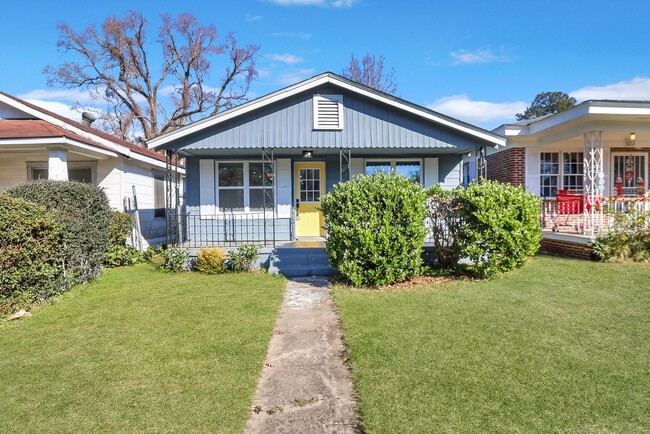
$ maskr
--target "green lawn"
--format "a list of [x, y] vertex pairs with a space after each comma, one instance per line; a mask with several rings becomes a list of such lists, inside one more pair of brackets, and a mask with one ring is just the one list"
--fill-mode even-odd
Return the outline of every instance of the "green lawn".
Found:
[[235, 433], [243, 430], [281, 300], [283, 281], [270, 275], [258, 274], [233, 274], [209, 276], [196, 273], [166, 274], [145, 264], [128, 268], [107, 270], [97, 282], [76, 288], [53, 303], [36, 310], [32, 318], [0, 327], [0, 415], [2, 432], [220, 432]]
[[575, 432], [579, 433], [650, 432], [650, 264], [608, 264], [538, 256], [523, 268], [491, 281], [479, 282], [457, 282], [435, 286], [387, 291], [356, 290], [340, 286], [333, 291], [340, 311], [352, 369], [365, 427], [369, 433], [492, 432]]

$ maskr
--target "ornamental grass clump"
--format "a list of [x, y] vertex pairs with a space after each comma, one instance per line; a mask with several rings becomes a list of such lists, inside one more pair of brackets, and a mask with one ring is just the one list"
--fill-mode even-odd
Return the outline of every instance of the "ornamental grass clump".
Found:
[[333, 191], [322, 197], [321, 208], [325, 217], [325, 227], [328, 236], [326, 251], [331, 265], [355, 286], [379, 286], [407, 280], [419, 274], [422, 266], [421, 252], [425, 234], [425, 194], [421, 185], [397, 174], [378, 173], [372, 176], [358, 176], [348, 182], [336, 184]]

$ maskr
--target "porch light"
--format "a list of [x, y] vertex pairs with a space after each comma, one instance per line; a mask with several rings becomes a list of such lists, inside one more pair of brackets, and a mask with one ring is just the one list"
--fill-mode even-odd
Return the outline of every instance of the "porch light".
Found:
[[628, 139], [625, 140], [625, 144], [629, 146], [635, 146], [636, 136], [635, 132], [631, 132]]
[[304, 150], [302, 153], [303, 158], [313, 158], [313, 151], [311, 150]]

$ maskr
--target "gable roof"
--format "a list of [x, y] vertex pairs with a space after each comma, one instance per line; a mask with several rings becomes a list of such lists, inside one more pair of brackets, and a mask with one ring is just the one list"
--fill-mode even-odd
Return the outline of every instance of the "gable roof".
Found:
[[496, 128], [492, 131], [507, 137], [518, 136], [527, 136], [545, 132], [556, 127], [570, 127], [581, 123], [599, 120], [606, 121], [636, 120], [643, 122], [650, 122], [650, 101], [612, 100], [587, 100], [561, 112], [538, 117], [534, 119], [505, 124]]
[[[135, 159], [161, 167], [165, 166], [165, 155], [150, 149], [141, 147], [132, 143], [65, 117], [45, 109], [4, 92], [0, 91], [0, 101], [25, 113], [34, 118], [48, 123], [62, 133], [61, 137], [76, 138], [88, 145], [110, 150], [126, 157]], [[29, 119], [2, 120], [2, 122], [12, 122]], [[40, 125], [41, 131], [44, 126]], [[9, 129], [9, 124], [5, 127]]]
[[496, 147], [505, 145], [506, 141], [503, 137], [494, 133], [434, 111], [410, 102], [347, 79], [331, 72], [326, 72], [285, 88], [185, 126], [147, 141], [148, 148], [166, 148], [170, 142], [206, 129], [250, 112], [291, 97], [305, 91], [327, 84], [333, 85], [354, 93], [362, 95], [375, 101], [380, 102], [459, 132], [472, 136], [490, 143]]

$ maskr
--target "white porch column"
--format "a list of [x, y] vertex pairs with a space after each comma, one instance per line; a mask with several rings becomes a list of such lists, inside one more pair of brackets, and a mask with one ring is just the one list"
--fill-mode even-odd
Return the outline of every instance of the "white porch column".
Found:
[[48, 180], [67, 181], [68, 179], [68, 172], [67, 155], [68, 151], [64, 148], [49, 148], [48, 167]]
[[603, 229], [603, 221], [602, 200], [604, 196], [605, 184], [605, 175], [603, 165], [603, 154], [602, 131], [591, 131], [583, 134], [584, 182], [584, 234], [590, 236], [595, 236], [596, 232]]

